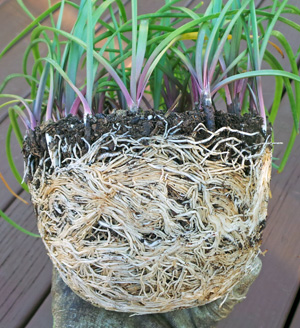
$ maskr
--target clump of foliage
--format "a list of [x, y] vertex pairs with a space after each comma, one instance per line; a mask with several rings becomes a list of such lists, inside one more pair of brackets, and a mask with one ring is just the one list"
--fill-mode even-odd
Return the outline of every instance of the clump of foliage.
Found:
[[[52, 6], [38, 17], [33, 17], [22, 1], [18, 0], [25, 13], [32, 18], [32, 23], [27, 27], [2, 50], [0, 58], [25, 35], [31, 33], [31, 40], [23, 57], [23, 73], [9, 75], [0, 86], [1, 97], [10, 99], [0, 107], [8, 107], [11, 122], [7, 138], [7, 152], [9, 163], [16, 178], [23, 187], [27, 188], [15, 166], [9, 146], [12, 130], [16, 135], [21, 146], [24, 139], [19, 127], [18, 116], [29, 130], [34, 130], [40, 123], [59, 120], [70, 115], [75, 115], [84, 121], [88, 115], [107, 114], [115, 110], [124, 109], [134, 112], [151, 107], [167, 116], [173, 111], [199, 110], [206, 112], [206, 126], [214, 131], [214, 110], [221, 109], [235, 115], [242, 115], [247, 112], [261, 116], [263, 123], [262, 130], [267, 131], [267, 122], [274, 124], [283, 93], [287, 91], [294, 123], [291, 129], [291, 137], [281, 163], [277, 168], [282, 171], [293, 146], [295, 138], [298, 133], [300, 112], [300, 81], [297, 64], [300, 49], [295, 53], [284, 36], [276, 27], [277, 21], [300, 33], [300, 26], [286, 14], [299, 16], [300, 10], [284, 1], [273, 0], [273, 5], [259, 9], [255, 8], [254, 0], [213, 0], [205, 11], [201, 10], [202, 2], [190, 9], [176, 5], [180, 0], [167, 1], [156, 13], [137, 15], [137, 0], [132, 1], [132, 19], [127, 18], [125, 8], [121, 0], [92, 1], [82, 0], [79, 6], [70, 1], [63, 0]], [[23, 78], [31, 89], [30, 97], [26, 100], [17, 95], [5, 94], [5, 86], [15, 78]], [[272, 108], [268, 110], [264, 104], [262, 82], [262, 76], [275, 76], [275, 90]], [[62, 27], [65, 6], [71, 6], [78, 11], [77, 19], [71, 31], [65, 31]], [[291, 68], [286, 72], [274, 53], [274, 49], [288, 59]], [[42, 23], [46, 17], [50, 17], [51, 26]], [[54, 11], [60, 11], [56, 22], [53, 17]], [[108, 12], [111, 18], [109, 23], [103, 19]], [[30, 57], [34, 59], [33, 67], [29, 65]], [[269, 40], [271, 36], [280, 47]], [[262, 69], [266, 64], [270, 69]], [[294, 80], [294, 89], [290, 83]]]

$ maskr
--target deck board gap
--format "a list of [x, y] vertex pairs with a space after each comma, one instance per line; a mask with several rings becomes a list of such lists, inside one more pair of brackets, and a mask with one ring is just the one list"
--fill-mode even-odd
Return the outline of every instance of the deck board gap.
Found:
[[289, 313], [283, 328], [289, 328], [291, 326], [292, 322], [297, 310], [300, 305], [300, 285], [299, 285], [297, 293], [296, 293], [294, 301], [292, 305]]
[[21, 328], [24, 327], [25, 327], [29, 324], [31, 320], [34, 316], [38, 310], [47, 298], [51, 293], [51, 283], [46, 290], [45, 292], [40, 299], [38, 304], [36, 304], [36, 305], [31, 312], [32, 313], [29, 313], [27, 317], [24, 321]]

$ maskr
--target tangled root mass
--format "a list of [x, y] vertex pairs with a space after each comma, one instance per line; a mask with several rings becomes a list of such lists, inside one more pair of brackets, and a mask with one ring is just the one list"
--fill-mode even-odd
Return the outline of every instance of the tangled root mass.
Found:
[[[83, 156], [79, 157], [75, 148], [72, 157], [62, 163], [60, 154], [65, 151], [72, 152], [64, 142], [57, 143], [56, 148], [51, 150], [49, 156], [32, 174], [30, 185], [32, 200], [38, 216], [38, 228], [52, 260], [65, 282], [80, 296], [93, 304], [107, 309], [125, 312], [148, 313], [165, 312], [181, 308], [198, 306], [227, 295], [238, 282], [253, 269], [252, 264], [260, 251], [261, 232], [265, 223], [269, 190], [271, 155], [270, 144], [266, 141], [245, 146], [245, 138], [257, 138], [257, 133], [249, 133], [224, 127], [210, 133], [200, 122], [189, 137], [177, 133], [180, 125], [168, 128], [164, 121], [164, 134], [133, 139], [129, 133], [120, 134], [117, 127], [104, 134], [92, 144]], [[193, 135], [205, 131], [206, 139], [196, 140]], [[51, 173], [46, 167], [50, 160], [52, 169]], [[227, 137], [223, 137], [225, 130]], [[30, 163], [27, 168], [30, 172]]]

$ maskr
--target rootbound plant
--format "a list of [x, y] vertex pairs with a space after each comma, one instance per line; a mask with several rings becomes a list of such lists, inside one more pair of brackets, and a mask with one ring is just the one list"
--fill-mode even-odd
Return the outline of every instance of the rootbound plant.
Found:
[[[255, 269], [260, 251], [262, 232], [266, 222], [272, 155], [272, 130], [283, 92], [287, 92], [294, 122], [290, 141], [278, 170], [282, 172], [298, 132], [300, 109], [300, 79], [297, 66], [298, 50], [296, 54], [281, 32], [275, 29], [278, 20], [299, 32], [300, 25], [287, 18], [285, 14], [299, 15], [300, 11], [285, 0], [257, 10], [253, 0], [212, 0], [203, 14], [200, 3], [192, 9], [175, 6], [179, 0], [167, 1], [157, 12], [138, 16], [136, 0], [132, 1], [132, 19], [128, 20], [121, 0], [92, 1], [82, 0], [79, 6], [63, 0], [35, 19], [20, 0], [20, 5], [34, 21], [1, 52], [0, 59], [24, 34], [31, 33], [31, 41], [24, 55], [23, 73], [9, 75], [0, 88], [1, 93], [9, 81], [16, 77], [23, 77], [31, 89], [30, 99], [2, 93], [0, 97], [11, 99], [0, 107], [8, 106], [11, 121], [7, 139], [8, 160], [18, 182], [30, 192], [37, 217], [38, 229], [52, 261], [63, 279], [75, 293], [93, 304], [110, 310], [141, 313], [155, 313], [202, 305], [230, 294], [236, 284]], [[24, 180], [16, 170], [9, 146], [12, 131], [16, 136], [23, 150], [25, 165]], [[262, 76], [275, 76], [275, 90], [272, 108], [268, 112], [264, 105]], [[61, 29], [65, 6], [72, 6], [79, 11], [71, 33]], [[285, 71], [272, 50], [288, 57], [291, 71]], [[19, 226], [1, 212], [3, 218], [24, 232], [32, 234]], [[18, 117], [26, 126], [25, 138], [20, 132]], [[52, 26], [42, 25], [42, 19], [51, 17]], [[111, 16], [111, 24], [102, 20], [107, 11]], [[31, 55], [35, 61], [30, 74], [28, 62]], [[281, 48], [269, 40], [271, 35], [280, 43]], [[55, 10], [60, 10], [56, 23], [52, 16]], [[271, 69], [261, 69], [266, 63]], [[47, 48], [46, 56], [40, 55]]]

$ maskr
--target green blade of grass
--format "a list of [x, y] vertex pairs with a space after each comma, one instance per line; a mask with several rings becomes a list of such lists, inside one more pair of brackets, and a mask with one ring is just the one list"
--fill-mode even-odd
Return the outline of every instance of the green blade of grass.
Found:
[[149, 24], [148, 20], [143, 20], [140, 22], [139, 29], [139, 34], [137, 47], [137, 51], [136, 70], [136, 80], [138, 80], [138, 78], [141, 72], [143, 63], [144, 61], [147, 43], [148, 30], [148, 26]]
[[49, 58], [41, 58], [41, 60], [45, 61], [51, 64], [56, 70], [65, 80], [74, 91], [80, 99], [82, 103], [84, 108], [84, 112], [87, 114], [92, 114], [91, 109], [88, 104], [85, 98], [79, 90], [64, 71], [53, 59]]
[[41, 109], [43, 101], [44, 93], [46, 87], [47, 79], [48, 81], [49, 69], [50, 68], [49, 64], [46, 64], [44, 67], [43, 72], [41, 78], [39, 82], [38, 90], [37, 91], [36, 98], [34, 101], [33, 110], [33, 114], [37, 121], [37, 123], [40, 123], [41, 113]]
[[132, 59], [131, 68], [130, 89], [130, 93], [134, 103], [134, 106], [137, 106], [137, 92], [136, 88], [137, 84], [137, 64], [136, 60], [137, 56], [137, 0], [133, 0], [131, 1], [132, 11]]
[[[154, 109], [159, 109], [161, 96], [162, 87], [163, 73], [164, 75], [162, 68], [161, 70], [159, 66], [157, 66], [154, 71], [153, 74], [152, 94], [153, 100], [153, 105]], [[166, 56], [164, 55], [159, 63], [163, 66], [165, 66], [166, 60]]]
[[[127, 103], [129, 106], [133, 104], [132, 100], [124, 84], [112, 66], [105, 58], [101, 56], [95, 51], [93, 51], [94, 58], [101, 64], [102, 64], [107, 71], [113, 78], [118, 84], [123, 93], [126, 98]], [[42, 30], [47, 30], [58, 33], [67, 38], [75, 42], [79, 45], [84, 49], [88, 48], [87, 47], [86, 43], [71, 34], [64, 31], [55, 29], [55, 28], [45, 26], [41, 26], [35, 29], [35, 35], [38, 39], [39, 32], [40, 34]], [[60, 69], [60, 73], [61, 75], [61, 71], [66, 77], [67, 75], [62, 70], [60, 66], [59, 66], [55, 63], [59, 68]], [[49, 61], [50, 59], [44, 58], [43, 60], [47, 60]]]
[[[42, 42], [47, 44], [47, 46], [48, 46], [47, 42], [43, 39], [41, 38], [39, 38], [31, 42], [30, 43], [26, 49], [22, 60], [22, 67], [24, 75], [28, 76], [28, 72], [27, 69], [29, 56], [31, 53], [32, 49], [35, 45], [37, 43]], [[30, 82], [29, 78], [26, 78], [27, 83], [32, 87], [32, 83]], [[33, 78], [36, 79], [35, 75]], [[38, 83], [37, 81], [36, 86]], [[31, 93], [32, 95], [32, 92]]]
[[248, 43], [248, 47], [250, 47], [251, 51], [253, 48], [253, 62], [254, 66], [253, 69], [255, 70], [259, 70], [261, 65], [261, 61], [259, 59], [259, 41], [257, 25], [257, 21], [256, 10], [254, 1], [253, 0], [250, 4], [250, 19], [252, 31], [252, 43], [251, 40], [249, 45]]
[[[69, 81], [71, 81], [73, 85], [75, 85], [79, 62], [81, 57], [83, 53], [83, 49], [76, 43], [70, 41], [70, 44], [68, 52], [66, 71]], [[90, 2], [89, 0], [81, 0], [76, 22], [72, 31], [72, 35], [82, 40], [86, 40], [87, 30], [86, 24], [87, 24], [86, 20], [87, 14], [87, 7]], [[65, 89], [65, 102], [66, 114], [70, 111], [72, 105], [75, 99], [75, 91], [68, 82]]]
[[162, 56], [175, 42], [180, 40], [180, 35], [190, 28], [195, 26], [201, 23], [209, 20], [216, 16], [206, 16], [185, 24], [177, 29], [177, 30], [164, 37], [163, 41], [159, 44], [149, 58], [145, 66], [140, 78], [138, 88], [138, 94], [141, 96], [146, 87], [148, 81], [153, 69], [154, 69], [157, 64], [159, 60]]
[[203, 75], [202, 73], [203, 69], [202, 65], [203, 65], [202, 57], [203, 59], [203, 53], [205, 38], [209, 36], [209, 29], [207, 24], [202, 24], [202, 25], [198, 33], [198, 35], [196, 45], [195, 61], [196, 75], [202, 90], [204, 89], [203, 82]]
[[21, 97], [16, 95], [6, 94], [0, 94], [0, 98], [12, 98], [17, 100], [22, 103], [25, 108], [26, 108], [30, 121], [29, 121], [27, 117], [23, 112], [24, 111], [18, 111], [19, 114], [25, 124], [26, 127], [29, 127], [34, 128], [36, 125], [36, 120], [32, 112], [28, 106], [24, 98]]
[[[151, 89], [153, 102], [153, 106], [155, 109], [159, 109], [160, 105], [160, 101], [162, 96], [163, 84], [162, 82], [164, 78], [164, 73], [161, 67], [167, 66], [168, 60], [166, 55], [162, 56], [161, 60], [155, 68], [153, 72], [153, 83], [151, 83], [150, 87]], [[160, 24], [161, 25], [154, 25], [149, 24], [149, 28], [151, 32], [154, 30], [154, 26], [157, 27], [161, 28], [170, 27], [171, 23], [171, 19], [169, 18], [162, 18]], [[165, 2], [166, 6], [172, 2], [170, 0], [166, 0]], [[174, 31], [173, 27], [172, 29], [168, 31]], [[164, 28], [163, 32], [167, 31]], [[150, 38], [154, 38], [151, 35]]]
[[[252, 30], [252, 48], [250, 43], [249, 45], [247, 46], [251, 48], [251, 51], [253, 49], [254, 70], [259, 70], [261, 67], [262, 60], [260, 59], [259, 48], [259, 38], [258, 34], [257, 21], [256, 10], [254, 1], [253, 0], [250, 4], [250, 18]], [[255, 78], [257, 91], [258, 95], [259, 113], [263, 120], [263, 128], [266, 132], [267, 127], [266, 124], [266, 112], [264, 104], [264, 97], [263, 99], [262, 83], [261, 78], [262, 77], [258, 76]]]
[[14, 162], [14, 159], [11, 150], [11, 137], [13, 129], [12, 124], [10, 124], [7, 131], [5, 147], [6, 147], [6, 154], [9, 166], [15, 178], [22, 188], [27, 192], [29, 192], [28, 186], [27, 185], [23, 180]]
[[25, 13], [33, 20], [35, 20], [35, 17], [33, 15], [26, 6], [22, 0], [17, 0], [17, 2]]
[[11, 124], [17, 140], [21, 149], [22, 149], [23, 145], [23, 136], [20, 129], [17, 119], [17, 114], [16, 116], [15, 111], [13, 108], [9, 108], [8, 112]]
[[93, 59], [94, 61], [93, 52], [93, 47], [94, 29], [92, 13], [92, 2], [88, 0], [87, 5], [87, 38], [86, 65], [86, 99], [90, 109], [92, 108], [92, 97], [94, 81], [94, 64]]
[[[241, 16], [239, 16], [233, 28], [232, 35], [232, 39], [230, 45], [229, 53], [229, 57], [227, 59], [226, 57], [226, 62], [227, 66], [234, 61], [237, 56], [238, 58], [238, 56], [240, 52], [240, 47], [242, 36], [242, 32], [243, 28]], [[235, 4], [233, 4], [233, 9], [237, 9], [240, 7]], [[228, 74], [231, 75], [231, 71], [229, 71]], [[234, 71], [233, 74], [235, 73]]]
[[196, 14], [195, 12], [188, 8], [182, 7], [172, 7], [172, 9], [184, 12], [185, 13], [193, 19], [197, 19], [199, 18], [199, 14]]
[[[93, 52], [94, 36], [94, 32], [95, 26], [97, 22], [103, 14], [111, 5], [115, 0], [108, 0], [103, 3], [93, 12], [92, 2], [90, 1], [87, 2], [87, 52], [86, 56], [87, 60], [86, 70], [87, 74], [87, 89], [86, 96], [88, 104], [92, 109], [92, 98], [95, 73], [97, 69], [98, 64], [94, 62]], [[122, 15], [126, 21], [126, 13], [123, 5], [120, 1], [116, 1], [117, 2]]]
[[[115, 54], [118, 53], [119, 53], [120, 57], [124, 55], [122, 39], [122, 36], [120, 32], [117, 33], [118, 47], [120, 49], [116, 49], [115, 46], [112, 50]], [[121, 65], [121, 72], [122, 80], [125, 86], [126, 88], [127, 86], [126, 71], [125, 66], [125, 62], [122, 62]], [[112, 20], [114, 27], [115, 30], [119, 29], [119, 25], [115, 16], [114, 10], [113, 9], [111, 5], [110, 8], [110, 12]], [[120, 99], [120, 103], [122, 108], [126, 108], [126, 100], [123, 94], [121, 92]], [[108, 52], [111, 50], [108, 48], [104, 51]], [[122, 18], [121, 14], [120, 13], [120, 22]], [[127, 17], [126, 20], [127, 22]]]
[[99, 20], [105, 10], [114, 2], [116, 2], [120, 13], [120, 16], [123, 20], [125, 24], [127, 22], [127, 18], [126, 11], [124, 5], [121, 0], [107, 0], [103, 3], [94, 11], [93, 16], [93, 25], [95, 26]]
[[50, 87], [47, 104], [46, 113], [46, 121], [50, 120], [52, 117], [53, 106], [54, 98], [54, 77], [53, 68], [54, 67], [50, 66]]
[[47, 17], [48, 17], [50, 13], [54, 12], [60, 5], [60, 3], [57, 3], [43, 13], [39, 16], [31, 23], [16, 36], [1, 52], [0, 54], [0, 58], [2, 58], [4, 54], [8, 51], [21, 39], [35, 27], [43, 20]]
[[[246, 7], [249, 3], [252, 0], [246, 0], [241, 7], [230, 21], [221, 39], [213, 56], [208, 75], [208, 83], [210, 83], [211, 85], [213, 75], [218, 61], [224, 47], [224, 45], [232, 29], [236, 23], [239, 18], [240, 18]], [[219, 19], [221, 19], [221, 14]], [[206, 47], [209, 47], [209, 43], [208, 46]]]
[[[289, 19], [288, 18], [279, 16], [277, 20], [289, 26], [298, 31], [300, 31], [300, 24], [296, 23], [296, 22]], [[270, 19], [274, 18], [274, 14], [257, 9], [256, 12], [257, 15], [262, 17], [266, 19]]]
[[271, 35], [275, 25], [283, 10], [288, 1], [289, 0], [283, 0], [283, 1], [279, 7], [276, 11], [273, 18], [269, 23], [266, 31], [263, 38], [262, 44], [261, 44], [259, 56], [260, 62], [263, 60], [263, 57], [268, 44], [269, 39]]
[[10, 218], [1, 210], [0, 211], [0, 216], [8, 223], [21, 232], [22, 232], [28, 235], [36, 238], [40, 238], [40, 235], [33, 233], [27, 230], [19, 225]]
[[232, 74], [227, 74], [231, 71], [238, 65], [245, 56], [246, 55], [248, 50], [246, 49], [237, 56], [231, 63], [231, 64], [226, 67], [226, 69], [220, 76], [217, 80], [216, 83], [220, 82], [226, 75], [230, 75], [229, 76]]
[[278, 169], [278, 173], [281, 173], [285, 167], [289, 157], [292, 151], [295, 141], [295, 140], [298, 135], [297, 131], [294, 128], [291, 133], [291, 135], [289, 141], [282, 159]]
[[[291, 46], [286, 39], [286, 37], [279, 31], [272, 31], [271, 35], [275, 36], [279, 41], [283, 47], [287, 55], [292, 71], [292, 73], [297, 74], [298, 74], [298, 68], [296, 59]], [[291, 106], [292, 114], [296, 131], [299, 132], [300, 100], [300, 84], [296, 81], [294, 82], [295, 92], [295, 106]]]
[[191, 75], [196, 79], [197, 79], [197, 75], [195, 70], [189, 58], [185, 55], [179, 50], [175, 47], [172, 47], [171, 49], [182, 61], [188, 69]]
[[[275, 88], [274, 95], [271, 108], [270, 113], [268, 116], [269, 122], [273, 125], [275, 121], [281, 102], [283, 93], [284, 81], [285, 80], [281, 77], [276, 77], [275, 84]], [[279, 63], [275, 57], [267, 50], [266, 50], [265, 54], [264, 59], [271, 67], [273, 69], [279, 69], [283, 70], [282, 66]], [[289, 83], [289, 79], [286, 79], [286, 82]]]
[[[219, 29], [223, 21], [223, 20], [234, 0], [229, 0], [224, 7], [221, 12], [218, 13], [218, 19], [216, 20], [212, 30], [209, 36], [205, 53], [204, 57], [203, 70], [203, 83], [205, 89], [208, 85], [208, 68], [210, 56], [215, 44], [218, 40], [217, 34], [219, 33]], [[213, 10], [213, 6], [211, 10]]]
[[233, 82], [237, 80], [247, 78], [259, 76], [279, 76], [288, 78], [295, 81], [300, 82], [300, 76], [297, 75], [289, 72], [278, 70], [259, 70], [257, 71], [251, 71], [237, 74], [233, 76], [227, 78], [215, 85], [214, 90], [213, 88], [212, 95], [216, 92], [226, 84]]
[[27, 80], [31, 81], [35, 83], [39, 83], [37, 79], [29, 75], [25, 74], [14, 73], [7, 76], [5, 78], [1, 84], [0, 87], [0, 93], [2, 93], [8, 83], [12, 80], [16, 78], [23, 78]]

